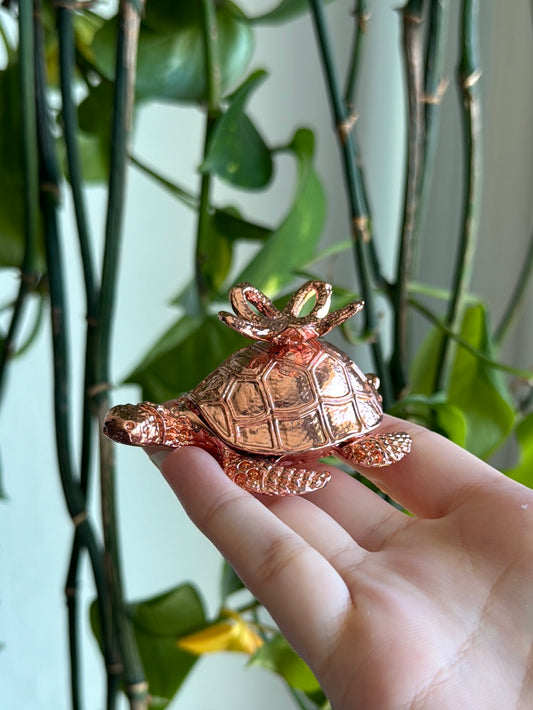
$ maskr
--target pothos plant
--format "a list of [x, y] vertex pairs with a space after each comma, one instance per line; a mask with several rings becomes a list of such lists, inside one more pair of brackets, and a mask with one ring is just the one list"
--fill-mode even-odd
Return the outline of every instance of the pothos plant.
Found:
[[[115, 16], [103, 18], [94, 2], [5, 1], [0, 11], [0, 32], [7, 59], [0, 73], [0, 266], [20, 270], [20, 286], [15, 301], [4, 305], [1, 336], [0, 391], [16, 355], [30, 345], [19, 341], [20, 322], [30, 299], [39, 299], [34, 333], [47, 309], [52, 317], [54, 400], [59, 475], [74, 530], [67, 580], [72, 708], [82, 707], [78, 675], [82, 663], [76, 581], [82, 552], [88, 554], [98, 593], [90, 615], [107, 665], [107, 708], [115, 708], [119, 690], [124, 690], [132, 708], [166, 707], [202, 653], [237, 650], [285, 679], [298, 707], [308, 710], [329, 707], [316, 679], [277, 631], [263, 625], [259, 603], [252, 599], [239, 608], [234, 601], [242, 583], [225, 563], [222, 567], [221, 602], [217, 618], [207, 617], [200, 591], [190, 582], [133, 605], [123, 598], [116, 531], [113, 451], [108, 441], [100, 442], [103, 545], [85, 511], [96, 441], [109, 403], [110, 349], [120, 248], [123, 242], [124, 190], [128, 165], [145, 173], [173, 198], [197, 212], [194, 280], [175, 297], [176, 321], [152, 346], [126, 380], [140, 386], [143, 398], [161, 402], [189, 389], [242, 344], [238, 335], [220, 324], [215, 314], [232, 281], [248, 281], [280, 301], [298, 278], [320, 278], [325, 258], [352, 249], [355, 275], [351, 284], [334, 284], [335, 308], [359, 296], [366, 300], [364, 328], [358, 333], [345, 326], [346, 349], [368, 348], [380, 379], [386, 410], [428, 425], [481, 457], [488, 457], [514, 436], [521, 451], [510, 475], [530, 486], [533, 482], [532, 373], [502, 362], [497, 355], [524, 296], [533, 264], [532, 239], [500, 324], [492, 331], [484, 301], [468, 292], [478, 226], [481, 162], [477, 0], [462, 0], [457, 85], [462, 96], [465, 176], [462, 229], [448, 291], [419, 281], [415, 256], [422, 240], [430, 239], [424, 227], [439, 124], [440, 103], [446, 87], [443, 65], [449, 10], [447, 2], [409, 0], [401, 10], [408, 116], [405, 198], [394, 278], [385, 279], [372, 226], [356, 126], [357, 79], [369, 13], [364, 0], [352, 2], [353, 47], [341, 84], [321, 0], [282, 0], [264, 15], [252, 17], [227, 0], [148, 0], [121, 0]], [[268, 78], [263, 69], [251, 67], [255, 25], [262, 23], [273, 28], [306, 11], [314, 28], [338, 140], [347, 201], [346, 240], [320, 249], [327, 200], [313, 163], [314, 136], [308, 128], [299, 128], [286, 145], [272, 147], [247, 112], [247, 102]], [[199, 184], [176, 185], [130, 152], [131, 136], [138, 107], [159, 100], [202, 108], [206, 136], [199, 150]], [[79, 468], [74, 463], [69, 401], [65, 274], [62, 258], [59, 194], [72, 191], [84, 279], [87, 321], [82, 436]], [[292, 203], [280, 224], [257, 224], [234, 208], [217, 205], [212, 196], [214, 181], [221, 180], [241, 191], [267, 188], [279, 154], [289, 153], [298, 167]], [[83, 185], [92, 182], [107, 183], [108, 199], [103, 258], [95, 263]], [[428, 320], [427, 338], [413, 354], [408, 347], [414, 310]], [[234, 279], [234, 248], [245, 241], [257, 246], [254, 254]], [[394, 317], [389, 325], [380, 319], [377, 297], [387, 300]], [[389, 354], [382, 346], [388, 334], [394, 346]]]

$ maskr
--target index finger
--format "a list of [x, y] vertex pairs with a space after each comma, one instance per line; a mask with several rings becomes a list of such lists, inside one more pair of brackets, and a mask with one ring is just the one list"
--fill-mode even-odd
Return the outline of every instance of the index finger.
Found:
[[184, 447], [167, 455], [158, 466], [193, 522], [216, 546], [233, 567], [246, 586], [267, 608], [296, 649], [311, 662], [307, 649], [320, 646], [319, 640], [327, 638], [332, 628], [339, 622], [337, 609], [350, 603], [350, 595], [343, 580], [323, 556], [251, 494], [236, 486], [224, 473], [216, 461], [205, 451], [192, 447]]
[[402, 430], [409, 434], [413, 441], [410, 453], [401, 460], [387, 467], [379, 468], [361, 468], [361, 472], [394, 500], [416, 516], [423, 518], [435, 518], [444, 516], [451, 512], [464, 501], [469, 494], [479, 486], [504, 477], [500, 472], [462, 448], [440, 435], [413, 423], [385, 415], [380, 433]]

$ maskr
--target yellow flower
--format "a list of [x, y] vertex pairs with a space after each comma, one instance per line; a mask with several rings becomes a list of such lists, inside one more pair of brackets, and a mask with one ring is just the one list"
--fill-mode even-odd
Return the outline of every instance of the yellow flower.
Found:
[[253, 625], [249, 624], [240, 614], [231, 610], [222, 610], [222, 615], [228, 617], [227, 620], [217, 622], [197, 632], [181, 638], [176, 642], [179, 647], [193, 654], [198, 655], [222, 651], [234, 651], [252, 654], [264, 643]]

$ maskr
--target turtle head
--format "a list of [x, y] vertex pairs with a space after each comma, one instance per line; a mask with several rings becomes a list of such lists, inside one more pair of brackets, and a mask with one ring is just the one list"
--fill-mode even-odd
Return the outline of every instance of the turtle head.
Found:
[[144, 402], [140, 404], [128, 404], [115, 406], [107, 413], [103, 426], [103, 431], [106, 436], [119, 443], [135, 446], [161, 445], [164, 431], [161, 412], [159, 410], [161, 405], [154, 405]]

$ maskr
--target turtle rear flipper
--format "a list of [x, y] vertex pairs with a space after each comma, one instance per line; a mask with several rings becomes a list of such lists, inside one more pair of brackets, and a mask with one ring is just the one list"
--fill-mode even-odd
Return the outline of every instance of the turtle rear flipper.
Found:
[[393, 432], [383, 434], [369, 435], [347, 444], [339, 446], [337, 450], [340, 456], [356, 466], [379, 467], [385, 467], [398, 461], [411, 451], [412, 440], [409, 434], [402, 432]]

